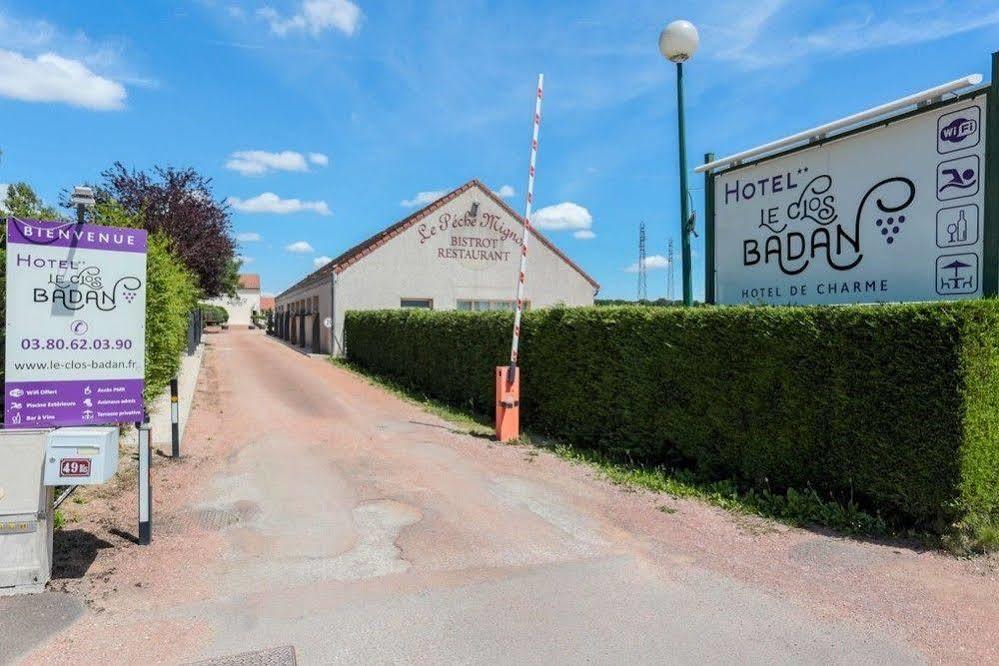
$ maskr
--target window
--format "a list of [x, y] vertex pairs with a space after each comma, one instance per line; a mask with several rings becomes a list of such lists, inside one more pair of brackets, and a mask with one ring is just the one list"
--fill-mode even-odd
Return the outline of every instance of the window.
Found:
[[400, 302], [400, 308], [414, 308], [433, 309], [433, 299], [428, 299], [403, 298]]
[[[457, 304], [457, 309], [467, 311], [515, 311], [515, 301], [509, 300], [487, 300], [483, 299], [471, 300], [458, 299]], [[530, 303], [525, 301], [524, 310], [529, 309]]]
[[317, 296], [313, 296], [312, 299], [312, 312], [316, 314], [318, 314], [319, 310], [319, 297]]

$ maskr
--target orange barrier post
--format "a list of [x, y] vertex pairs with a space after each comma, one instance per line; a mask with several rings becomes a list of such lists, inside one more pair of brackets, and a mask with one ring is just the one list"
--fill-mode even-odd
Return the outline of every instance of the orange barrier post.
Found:
[[495, 382], [496, 392], [495, 419], [495, 429], [497, 441], [506, 442], [518, 439], [520, 435], [519, 425], [520, 383], [519, 368], [515, 366], [500, 366], [496, 368]]

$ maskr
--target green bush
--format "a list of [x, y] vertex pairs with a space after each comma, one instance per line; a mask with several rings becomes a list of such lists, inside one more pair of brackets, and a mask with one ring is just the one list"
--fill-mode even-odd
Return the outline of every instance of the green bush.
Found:
[[[197, 303], [198, 291], [196, 277], [171, 248], [169, 237], [161, 233], [149, 233], [147, 251], [145, 394], [147, 401], [158, 395], [178, 372], [187, 347], [188, 316]], [[94, 217], [94, 223], [108, 226], [142, 228], [143, 224], [141, 216], [131, 214], [114, 201], [98, 204]]]
[[147, 399], [151, 399], [164, 389], [179, 370], [188, 342], [188, 315], [195, 306], [198, 293], [194, 274], [169, 249], [169, 239], [160, 234], [150, 234], [148, 242], [147, 264], [145, 390]]
[[[810, 489], [843, 502], [854, 500], [881, 511], [887, 518], [952, 534], [995, 535], [999, 510], [999, 302], [979, 301], [962, 303], [812, 308], [678, 308], [612, 307], [539, 310], [525, 313], [522, 349], [522, 422], [529, 428], [619, 459], [686, 467], [717, 479], [730, 478], [762, 490]], [[494, 367], [507, 359], [512, 316], [504, 313], [384, 311], [348, 313], [345, 332], [349, 360], [440, 399], [492, 413]]]
[[227, 310], [221, 306], [205, 303], [201, 303], [199, 306], [202, 312], [204, 325], [220, 325], [228, 322], [229, 314]]

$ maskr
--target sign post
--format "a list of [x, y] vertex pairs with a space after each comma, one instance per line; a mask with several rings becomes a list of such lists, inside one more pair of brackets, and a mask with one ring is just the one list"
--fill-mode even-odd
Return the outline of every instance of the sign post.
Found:
[[7, 225], [7, 304], [4, 420], [6, 428], [48, 428], [58, 426], [97, 425], [141, 421], [143, 413], [145, 337], [146, 231], [67, 222], [10, 219]]
[[986, 161], [984, 171], [985, 180], [984, 184], [985, 198], [984, 204], [983, 253], [984, 264], [983, 275], [983, 295], [994, 297], [999, 295], [999, 158], [999, 81], [999, 51], [992, 54], [991, 82], [985, 109], [985, 121], [984, 136]]

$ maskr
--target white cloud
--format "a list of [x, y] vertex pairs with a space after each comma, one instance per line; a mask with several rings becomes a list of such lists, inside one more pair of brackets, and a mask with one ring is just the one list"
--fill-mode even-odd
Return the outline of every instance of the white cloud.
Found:
[[[0, 8], [0, 33], [3, 37], [2, 48], [21, 56], [36, 65], [43, 55], [55, 55], [64, 60], [78, 63], [99, 77], [122, 86], [140, 86], [155, 87], [159, 84], [152, 79], [136, 74], [133, 63], [134, 59], [126, 56], [125, 50], [129, 43], [127, 39], [115, 38], [97, 41], [91, 38], [78, 27], [64, 30], [44, 20], [19, 18]], [[3, 78], [8, 78], [5, 72]]]
[[596, 234], [592, 231], [588, 229], [585, 229], [574, 232], [573, 237], [577, 239], [584, 240], [590, 240], [595, 238]]
[[236, 240], [239, 242], [258, 242], [262, 240], [262, 238], [260, 234], [256, 232], [245, 232], [237, 234]]
[[324, 215], [331, 215], [332, 213], [325, 201], [303, 201], [296, 198], [284, 199], [271, 192], [266, 192], [246, 200], [235, 197], [229, 197], [226, 202], [239, 212], [250, 213], [291, 214], [309, 211]]
[[908, 21], [900, 21], [890, 18], [879, 22], [870, 14], [860, 19], [854, 18], [805, 35], [791, 42], [805, 52], [811, 51], [842, 54], [879, 48], [911, 45], [942, 39], [966, 32], [999, 24], [999, 10], [983, 13], [971, 11], [962, 14], [951, 7], [946, 7], [940, 16], [923, 15], [918, 17], [914, 16]]
[[513, 197], [516, 193], [514, 188], [510, 185], [504, 183], [497, 192], [498, 196], [505, 198]]
[[88, 109], [104, 111], [122, 109], [127, 95], [125, 88], [119, 83], [97, 74], [81, 61], [62, 57], [53, 53], [44, 53], [33, 58], [9, 50], [0, 50], [0, 95], [17, 100], [32, 102], [55, 102]]
[[322, 166], [328, 166], [329, 162], [329, 157], [322, 153], [314, 152], [308, 153], [308, 158], [309, 162], [315, 165]]
[[789, 34], [778, 19], [787, 12], [788, 0], [762, 0], [757, 3], [740, 3], [735, 11], [725, 13], [731, 20], [725, 25], [707, 26], [706, 34], [712, 34], [718, 48], [706, 50], [722, 60], [733, 61], [747, 69], [756, 69], [786, 64], [817, 56], [835, 56], [889, 47], [909, 46], [938, 40], [976, 30], [999, 25], [999, 10], [983, 11], [978, 7], [958, 8], [942, 3], [933, 3], [904, 12], [888, 10], [888, 17], [881, 19], [875, 12], [854, 7], [844, 8], [841, 18], [835, 14], [824, 16], [816, 30], [790, 23], [795, 32]]
[[403, 207], [409, 208], [428, 205], [445, 195], [446, 191], [421, 191], [416, 194], [416, 196], [411, 199], [405, 199], [400, 202]]
[[236, 259], [240, 261], [245, 265], [252, 264], [255, 260], [255, 258], [244, 255], [236, 255]]
[[567, 230], [583, 230], [592, 228], [592, 216], [587, 209], [572, 202], [565, 202], [539, 209], [532, 216], [532, 222], [536, 228], [556, 231]]
[[[660, 270], [668, 268], [669, 264], [669, 259], [662, 255], [651, 255], [646, 258], [646, 270]], [[625, 272], [632, 273], [639, 273], [639, 265], [637, 261], [624, 269]]]
[[305, 159], [302, 154], [294, 151], [271, 152], [255, 150], [237, 151], [231, 154], [225, 165], [227, 169], [239, 172], [243, 175], [261, 175], [274, 171], [307, 171], [308, 167]]
[[331, 257], [323, 255], [318, 257], [313, 258], [313, 264], [316, 269], [321, 268], [333, 260]]
[[313, 253], [315, 250], [307, 241], [297, 241], [286, 246], [284, 249], [289, 252], [299, 254], [304, 254]]
[[258, 9], [257, 14], [268, 22], [272, 32], [281, 37], [297, 32], [306, 32], [315, 38], [326, 30], [337, 30], [348, 36], [352, 36], [357, 30], [363, 15], [359, 7], [349, 0], [303, 0], [297, 13], [286, 17], [269, 6]]

